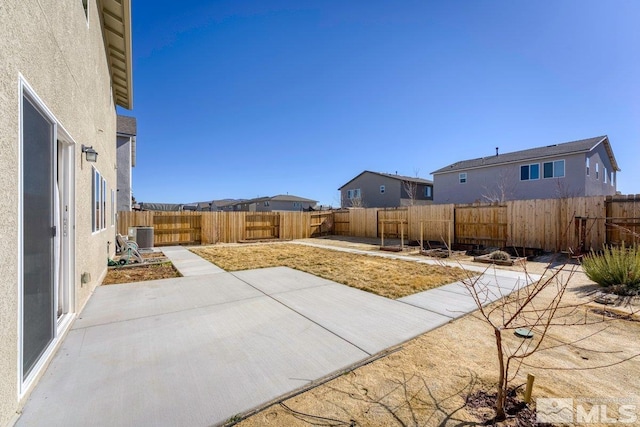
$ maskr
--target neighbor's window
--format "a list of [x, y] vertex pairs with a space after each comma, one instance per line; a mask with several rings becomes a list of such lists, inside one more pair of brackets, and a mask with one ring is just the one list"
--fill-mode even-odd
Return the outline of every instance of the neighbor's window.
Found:
[[605, 167], [603, 167], [603, 181], [606, 185], [607, 181], [607, 168]]
[[301, 208], [301, 203], [299, 202], [293, 202], [293, 207], [296, 208]]
[[425, 189], [425, 197], [427, 198], [431, 198], [432, 196], [432, 187], [430, 186], [426, 186]]
[[531, 164], [527, 165], [523, 165], [521, 166], [520, 177], [521, 180], [538, 180], [539, 178], [539, 164]]
[[467, 173], [459, 173], [459, 183], [466, 183], [467, 181]]
[[609, 180], [611, 185], [614, 186], [614, 175], [613, 171], [610, 171], [610, 178]]
[[589, 176], [590, 174], [590, 159], [588, 158], [586, 158], [586, 175]]
[[380, 188], [380, 193], [383, 194], [385, 193], [385, 185], [381, 185]]
[[[550, 178], [565, 177], [565, 160], [557, 160], [559, 161], [547, 162], [543, 163], [543, 178]], [[597, 170], [597, 163], [596, 165], [596, 172]]]
[[347, 197], [348, 199], [352, 199], [353, 197], [353, 190], [348, 190], [347, 193]]
[[268, 207], [270, 205], [269, 201], [264, 201], [263, 205], [266, 207]]
[[596, 179], [599, 179], [599, 165], [596, 161], [595, 167]]

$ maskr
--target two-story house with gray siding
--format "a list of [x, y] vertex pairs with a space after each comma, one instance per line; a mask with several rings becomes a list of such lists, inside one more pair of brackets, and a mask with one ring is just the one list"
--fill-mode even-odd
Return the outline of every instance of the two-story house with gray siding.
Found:
[[131, 211], [132, 207], [132, 168], [135, 167], [136, 159], [136, 143], [137, 125], [136, 118], [122, 115], [117, 115], [117, 122], [117, 194], [116, 198], [117, 202], [117, 211]]
[[341, 208], [358, 207], [397, 207], [413, 205], [424, 205], [432, 203], [434, 195], [433, 190], [433, 182], [422, 178], [375, 172], [365, 170], [338, 189], [341, 194]]
[[511, 200], [541, 199], [588, 196], [611, 195], [616, 193], [617, 174], [620, 170], [607, 135], [597, 137], [502, 154], [496, 149], [496, 155], [457, 162], [432, 172], [436, 189], [434, 204], [453, 203], [499, 202]]

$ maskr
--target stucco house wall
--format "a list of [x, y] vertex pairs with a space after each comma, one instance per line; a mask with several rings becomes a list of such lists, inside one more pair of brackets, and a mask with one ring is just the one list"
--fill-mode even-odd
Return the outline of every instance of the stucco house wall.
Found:
[[[3, 240], [0, 250], [0, 326], [0, 426], [11, 424], [73, 321], [67, 322], [64, 329], [58, 328], [54, 339], [28, 383], [23, 382], [19, 372], [20, 360], [20, 275], [22, 217], [20, 210], [22, 195], [21, 89], [37, 100], [39, 105], [55, 120], [58, 138], [70, 144], [68, 151], [73, 186], [67, 232], [72, 233], [72, 255], [69, 279], [70, 303], [68, 320], [81, 310], [106, 273], [107, 258], [114, 252], [114, 226], [111, 216], [111, 192], [116, 186], [116, 111], [97, 1], [89, 1], [87, 16], [80, 0], [9, 0], [0, 5], [0, 161], [1, 168], [0, 179], [0, 230]], [[107, 229], [92, 233], [92, 186], [93, 166], [101, 173], [107, 184]], [[81, 151], [81, 144], [93, 147], [99, 153], [97, 163], [88, 163]], [[88, 280], [83, 284], [80, 278], [85, 272]]]

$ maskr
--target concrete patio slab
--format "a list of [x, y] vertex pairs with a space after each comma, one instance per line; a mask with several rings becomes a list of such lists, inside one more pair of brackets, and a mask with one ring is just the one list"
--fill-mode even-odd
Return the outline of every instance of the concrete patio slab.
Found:
[[[391, 346], [399, 344], [449, 321], [447, 317], [392, 300], [322, 279], [307, 273], [283, 267], [279, 267], [243, 272], [234, 273], [253, 286], [307, 318], [315, 322], [370, 354], [375, 354]], [[317, 286], [302, 286], [303, 283], [312, 284]]]
[[[177, 267], [182, 262], [185, 277], [129, 284], [99, 287], [77, 320], [25, 406], [17, 426], [62, 426], [217, 425], [321, 378], [346, 368], [392, 346], [400, 344], [451, 320], [451, 316], [420, 306], [422, 300], [434, 301], [441, 312], [443, 307], [468, 308], [469, 296], [461, 294], [457, 288], [428, 291], [409, 297], [411, 303], [388, 299], [284, 267], [226, 273], [182, 248], [161, 248]], [[483, 278], [496, 290], [513, 288], [518, 277], [510, 274]]]
[[169, 258], [178, 271], [184, 276], [190, 276], [207, 275], [226, 272], [224, 270], [205, 260], [187, 249], [180, 246], [167, 246], [157, 248], [160, 250]]

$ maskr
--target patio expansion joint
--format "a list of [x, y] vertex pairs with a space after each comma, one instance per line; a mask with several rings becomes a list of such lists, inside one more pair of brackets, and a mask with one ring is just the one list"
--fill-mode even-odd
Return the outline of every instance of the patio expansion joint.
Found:
[[349, 340], [339, 335], [338, 334], [300, 312], [284, 303], [273, 296], [266, 293], [260, 289], [254, 286], [250, 283], [242, 278], [238, 277], [233, 273], [229, 273], [234, 277], [261, 293], [265, 296], [271, 299], [277, 303], [283, 306], [314, 324], [345, 342], [346, 342], [364, 353], [372, 357], [372, 354]]
[[222, 306], [242, 301], [248, 301], [254, 299], [258, 299], [264, 297], [261, 295], [237, 299], [236, 300], [204, 305], [200, 305], [172, 311], [168, 311], [155, 314], [151, 314], [143, 316], [135, 317], [108, 322], [85, 326], [75, 327], [71, 329], [77, 331], [90, 329], [91, 328], [110, 325], [132, 321], [156, 317], [179, 313], [194, 310], [203, 309], [211, 307]]

